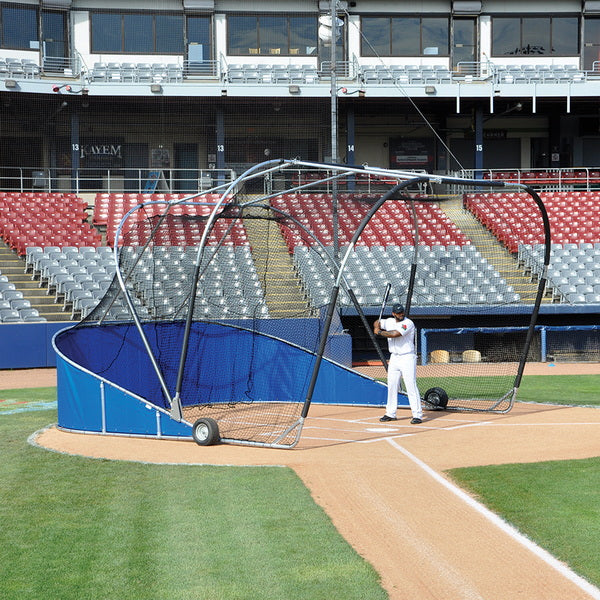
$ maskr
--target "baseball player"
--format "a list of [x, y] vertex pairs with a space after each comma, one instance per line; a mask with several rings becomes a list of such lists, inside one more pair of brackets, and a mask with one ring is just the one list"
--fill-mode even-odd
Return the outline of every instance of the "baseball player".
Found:
[[385, 422], [396, 420], [396, 415], [398, 400], [398, 393], [401, 376], [403, 379], [412, 414], [411, 424], [422, 424], [423, 414], [420, 396], [416, 381], [416, 363], [417, 359], [415, 347], [415, 326], [412, 320], [404, 316], [405, 310], [403, 304], [395, 304], [392, 308], [392, 317], [374, 321], [374, 333], [388, 339], [388, 346], [390, 353], [390, 359], [388, 365], [388, 388], [386, 412], [379, 420]]

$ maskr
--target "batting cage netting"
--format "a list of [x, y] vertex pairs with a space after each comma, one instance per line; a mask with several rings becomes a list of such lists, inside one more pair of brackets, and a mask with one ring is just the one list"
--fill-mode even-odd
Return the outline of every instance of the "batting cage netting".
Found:
[[[456, 348], [452, 332], [431, 337], [417, 377], [426, 408], [507, 412], [513, 403], [531, 344], [539, 305], [552, 297], [547, 293], [544, 265], [548, 265], [550, 232], [542, 201], [525, 186], [508, 188], [504, 182], [467, 181], [416, 173], [291, 161], [273, 160], [257, 165], [229, 184], [216, 181], [215, 187], [198, 195], [139, 195], [139, 203], [123, 218], [114, 238], [117, 276], [103, 299], [78, 327], [88, 327], [117, 322], [111, 351], [94, 365], [94, 371], [170, 412], [172, 418], [189, 423], [199, 444], [224, 441], [290, 448], [296, 444], [311, 403], [326, 395], [330, 401], [347, 388], [339, 374], [330, 375], [324, 387], [318, 374], [336, 364], [346, 376], [352, 372], [352, 337], [363, 337], [381, 367], [368, 377], [385, 379], [387, 348], [371, 332], [375, 317], [396, 302], [404, 302], [408, 316], [427, 314], [459, 319], [462, 327], [478, 327], [483, 315], [494, 315], [500, 327], [508, 325], [516, 311], [530, 322], [522, 330], [477, 337], [475, 332], [466, 347]], [[514, 244], [542, 244], [541, 269], [535, 277], [523, 271]], [[147, 365], [133, 378], [126, 365], [132, 348], [147, 355]], [[349, 331], [342, 323], [347, 315], [357, 317], [356, 331]], [[483, 192], [488, 187], [513, 190], [499, 195]], [[464, 195], [453, 193], [457, 184], [473, 191]], [[516, 217], [517, 208], [528, 215], [528, 222]], [[390, 290], [387, 307], [381, 306], [386, 288]], [[363, 403], [370, 404], [367, 388]]]

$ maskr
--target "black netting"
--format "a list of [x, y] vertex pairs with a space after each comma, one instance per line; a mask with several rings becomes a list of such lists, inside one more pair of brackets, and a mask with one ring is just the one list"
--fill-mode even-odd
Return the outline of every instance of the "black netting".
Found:
[[[510, 201], [505, 211], [504, 198], [482, 194], [434, 196], [420, 181], [405, 190], [390, 192], [398, 180], [348, 173], [334, 181], [335, 172], [295, 165], [242, 181], [224, 198], [214, 192], [175, 202], [142, 202], [120, 226], [118, 271], [130, 298], [128, 303], [117, 279], [98, 306], [85, 319], [86, 324], [133, 318], [130, 303], [140, 325], [157, 322], [178, 324], [147, 341], [170, 395], [181, 403], [186, 421], [209, 415], [217, 420], [223, 435], [233, 440], [272, 444], [294, 437], [307, 396], [326, 321], [325, 316], [335, 284], [339, 282], [339, 293], [327, 340], [348, 335], [342, 324], [343, 315], [358, 314], [372, 324], [387, 284], [391, 287], [389, 304], [403, 302], [412, 315], [450, 315], [462, 323], [459, 333], [450, 326], [428, 335], [427, 349], [421, 347], [420, 390], [442, 386], [449, 395], [448, 408], [467, 410], [509, 410], [527, 343], [531, 342], [530, 355], [541, 353], [539, 335], [528, 340], [528, 326], [516, 330], [476, 331], [483, 316], [496, 316], [502, 325], [517, 311], [527, 319], [534, 315], [537, 301], [552, 301], [541, 294], [543, 282], [525, 269], [512, 243], [522, 241], [521, 224], [511, 217]], [[528, 232], [542, 236], [544, 229], [540, 209], [533, 198], [519, 193], [518, 200], [531, 216]], [[352, 356], [325, 345], [325, 357], [351, 368]], [[275, 363], [270, 339], [284, 345], [287, 363]], [[493, 206], [505, 217], [493, 226], [483, 217]], [[283, 370], [287, 384], [271, 384]]]

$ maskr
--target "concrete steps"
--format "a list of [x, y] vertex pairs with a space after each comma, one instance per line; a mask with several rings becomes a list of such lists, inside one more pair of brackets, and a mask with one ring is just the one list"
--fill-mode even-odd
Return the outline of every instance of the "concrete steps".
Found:
[[[537, 295], [537, 283], [531, 281], [531, 278], [525, 275], [519, 266], [517, 258], [510, 253], [471, 213], [462, 207], [461, 197], [440, 203], [440, 208], [461, 230], [482, 255], [500, 274], [505, 281], [520, 297], [522, 303], [534, 303]], [[551, 298], [544, 297], [543, 302], [552, 302]]]
[[19, 256], [2, 241], [0, 241], [0, 271], [2, 275], [6, 275], [11, 283], [15, 284], [15, 288], [23, 293], [23, 297], [29, 301], [32, 307], [38, 310], [41, 315], [49, 321], [70, 321], [70, 311], [66, 312], [62, 311], [62, 302], [56, 305], [54, 293], [48, 295], [48, 288], [45, 284], [40, 287], [39, 279], [33, 280], [31, 272], [25, 273], [25, 259]]
[[275, 221], [265, 219], [268, 215], [267, 209], [256, 207], [247, 212], [244, 220], [244, 224], [251, 247], [254, 263], [265, 292], [265, 298], [270, 314], [275, 317], [283, 317], [306, 316], [310, 306], [295, 274], [293, 262], [278, 225]]

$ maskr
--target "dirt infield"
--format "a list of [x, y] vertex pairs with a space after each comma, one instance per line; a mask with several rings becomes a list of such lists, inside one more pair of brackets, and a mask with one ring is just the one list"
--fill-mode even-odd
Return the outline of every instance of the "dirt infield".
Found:
[[[600, 410], [594, 409], [517, 403], [510, 413], [503, 415], [427, 412], [423, 425], [410, 425], [408, 410], [395, 423], [383, 424], [378, 421], [382, 409], [313, 405], [296, 450], [279, 450], [229, 445], [200, 447], [190, 441], [172, 441], [65, 433], [51, 427], [38, 434], [37, 443], [55, 451], [110, 459], [155, 462], [233, 465], [287, 465], [295, 470], [350, 544], [376, 568], [391, 599], [548, 600], [600, 598], [600, 592], [488, 511], [457, 487], [442, 473], [452, 467], [600, 456]], [[0, 388], [52, 385], [52, 369], [43, 372], [0, 372]], [[525, 374], [600, 373], [600, 365], [528, 366]], [[22, 385], [16, 385], [20, 373]]]

